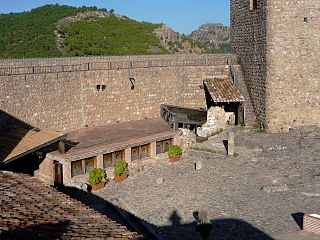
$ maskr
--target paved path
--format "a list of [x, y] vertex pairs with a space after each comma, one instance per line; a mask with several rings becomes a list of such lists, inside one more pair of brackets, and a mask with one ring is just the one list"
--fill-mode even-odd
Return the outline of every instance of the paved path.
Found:
[[[203, 150], [188, 150], [181, 161], [174, 163], [169, 163], [166, 159], [160, 160], [142, 172], [132, 173], [126, 181], [119, 183], [110, 183], [103, 190], [99, 190], [96, 194], [114, 204], [120, 206], [140, 218], [155, 229], [157, 233], [167, 239], [200, 239], [199, 235], [195, 230], [196, 224], [194, 216], [196, 211], [206, 210], [213, 223], [210, 239], [227, 239], [231, 240], [252, 239], [275, 239], [276, 235], [300, 230], [297, 223], [301, 223], [301, 213], [319, 211], [320, 203], [320, 172], [320, 129], [314, 128], [305, 128], [281, 134], [273, 134], [259, 133], [256, 129], [242, 128], [236, 128], [235, 150], [239, 156], [233, 157], [226, 157], [223, 142], [227, 138], [225, 133], [212, 137], [206, 142], [194, 146], [198, 148], [208, 148], [218, 153], [213, 153]], [[194, 163], [199, 160], [203, 161], [203, 169], [194, 171]], [[159, 177], [164, 178], [164, 183], [156, 184]]]

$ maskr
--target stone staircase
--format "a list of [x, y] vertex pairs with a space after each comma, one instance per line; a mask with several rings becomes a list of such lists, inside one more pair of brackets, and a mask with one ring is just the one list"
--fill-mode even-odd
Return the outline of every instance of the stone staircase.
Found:
[[230, 75], [234, 82], [236, 86], [239, 90], [241, 94], [244, 98], [245, 99], [244, 106], [244, 121], [246, 125], [252, 125], [256, 123], [256, 119], [253, 106], [250, 97], [245, 81], [241, 65], [239, 63], [238, 59], [236, 55], [226, 55], [226, 60], [228, 72], [228, 75]]

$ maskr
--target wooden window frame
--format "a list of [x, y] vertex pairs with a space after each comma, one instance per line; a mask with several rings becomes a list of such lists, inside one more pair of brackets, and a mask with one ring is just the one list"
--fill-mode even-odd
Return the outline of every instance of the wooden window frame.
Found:
[[[104, 154], [103, 157], [103, 168], [109, 168], [114, 166], [113, 157], [113, 153], [106, 153], [108, 154]], [[105, 165], [106, 159], [106, 158], [109, 156], [111, 156], [111, 165], [109, 166], [108, 167], [106, 163]]]
[[[131, 161], [141, 160], [142, 159], [146, 158], [151, 157], [151, 144], [149, 143], [147, 144], [136, 146], [131, 148]], [[144, 148], [145, 146], [147, 149], [147, 155], [142, 156], [142, 150], [140, 150]], [[134, 151], [137, 150], [138, 152], [138, 156], [137, 158], [133, 158], [134, 154], [133, 156], [133, 151]]]
[[[140, 156], [139, 154], [140, 159], [147, 158], [151, 156], [150, 152], [151, 148], [151, 144], [144, 144], [146, 145], [142, 145], [138, 148], [140, 148]], [[147, 151], [146, 152], [145, 154], [144, 152], [145, 155], [141, 155], [144, 154], [142, 153], [142, 149], [144, 149], [145, 147]]]
[[[165, 143], [169, 143], [169, 145], [172, 145], [173, 139], [171, 139], [173, 138], [159, 141], [156, 142], [156, 154], [160, 154], [165, 153], [169, 150], [167, 148], [165, 151]], [[159, 152], [157, 148], [158, 144], [162, 145], [161, 149]]]
[[[83, 160], [78, 160], [76, 161], [72, 161], [71, 163], [71, 177], [73, 177], [78, 176], [84, 174], [84, 167]], [[75, 175], [73, 171], [73, 166], [72, 165], [78, 163], [80, 162], [82, 163], [78, 165], [81, 165], [81, 171], [82, 173], [81, 174], [77, 174]]]
[[[131, 150], [131, 161], [141, 160], [140, 159], [140, 146], [135, 146], [137, 147], [132, 147]], [[137, 158], [134, 158], [135, 155], [133, 153], [136, 149], [138, 151], [137, 156]]]
[[[120, 151], [111, 152], [113, 153], [108, 153], [103, 155], [103, 168], [107, 168], [114, 167], [115, 163], [121, 161], [121, 160], [125, 161], [125, 150], [118, 150]], [[106, 166], [105, 163], [105, 156], [109, 156], [108, 155], [110, 156], [111, 154], [111, 166]], [[118, 160], [116, 159], [116, 155], [120, 153], [122, 155], [120, 160]]]
[[[90, 159], [94, 160], [93, 161], [93, 169], [96, 168], [97, 164], [97, 160], [96, 157], [90, 157], [92, 158], [81, 159], [83, 160], [72, 161], [71, 164], [71, 177], [73, 177], [81, 175], [88, 173], [90, 172], [88, 170], [87, 172], [86, 165], [86, 161]], [[74, 174], [72, 165], [76, 163], [77, 162], [81, 162], [81, 169], [82, 167], [81, 172], [83, 173], [79, 174], [74, 175], [76, 174]]]
[[96, 157], [93, 157], [89, 158], [83, 159], [84, 169], [84, 174], [89, 173], [92, 169], [87, 171], [86, 165], [86, 161], [91, 160], [93, 160], [93, 169], [96, 168], [97, 164], [97, 162]]

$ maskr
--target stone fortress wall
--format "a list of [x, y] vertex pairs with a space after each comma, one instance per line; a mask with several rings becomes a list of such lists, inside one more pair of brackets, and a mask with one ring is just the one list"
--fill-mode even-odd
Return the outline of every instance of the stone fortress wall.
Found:
[[[206, 108], [206, 103], [204, 90], [200, 86], [205, 78], [217, 75], [229, 75], [230, 71], [227, 62], [228, 55], [165, 55], [161, 56], [135, 56], [113, 57], [93, 57], [11, 60], [0, 60], [0, 120], [1, 132], [5, 132], [14, 122], [16, 127], [23, 122], [34, 127], [45, 128], [60, 131], [67, 131], [88, 126], [99, 126], [112, 123], [156, 117], [160, 116], [160, 104], [169, 104], [197, 108]], [[105, 90], [102, 90], [102, 85], [105, 85]], [[100, 84], [100, 91], [96, 88]]]
[[230, 39], [231, 51], [239, 56], [239, 60], [242, 66], [244, 76], [257, 119], [260, 122], [264, 123], [266, 120], [266, 107], [265, 109], [266, 101], [266, 81], [265, 77], [267, 73], [266, 64], [266, 21], [263, 20], [266, 18], [266, 9], [265, 0], [258, 1], [258, 5], [259, 11], [254, 11], [250, 12], [249, 9], [250, 0], [231, 0], [231, 30], [232, 28]]
[[271, 112], [267, 119], [267, 124], [272, 128], [280, 128], [287, 129], [291, 127], [302, 125], [320, 125], [320, 71], [319, 67], [320, 63], [320, 1], [308, 0], [301, 1], [297, 0], [285, 1], [271, 1], [268, 10], [269, 14], [268, 43], [268, 53], [269, 69], [267, 77], [268, 87], [268, 97], [267, 112]]
[[320, 44], [319, 40], [320, 34], [320, 2], [312, 0], [258, 0], [256, 9], [250, 10], [250, 2], [254, 4], [255, 0], [231, 0], [231, 48], [233, 53], [238, 55], [240, 63], [243, 68], [244, 75], [257, 118], [262, 126], [273, 132], [286, 131], [291, 128], [306, 125], [320, 125], [320, 73], [319, 69], [320, 57]]

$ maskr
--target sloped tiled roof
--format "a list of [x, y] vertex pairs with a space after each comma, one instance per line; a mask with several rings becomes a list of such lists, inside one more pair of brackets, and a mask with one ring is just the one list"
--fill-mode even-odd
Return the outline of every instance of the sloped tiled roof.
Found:
[[47, 130], [39, 130], [37, 131], [19, 128], [14, 131], [4, 135], [0, 136], [0, 163], [3, 163], [14, 160], [25, 155], [35, 151], [45, 146], [49, 145], [62, 139], [67, 136], [63, 133]]
[[241, 95], [239, 91], [233, 83], [231, 79], [228, 77], [215, 77], [208, 79], [204, 80], [204, 84], [208, 90], [214, 102], [240, 102], [244, 101], [244, 97]]
[[61, 161], [62, 160], [73, 161], [96, 156], [100, 154], [104, 154], [108, 151], [116, 149], [122, 150], [129, 146], [133, 146], [139, 144], [146, 144], [154, 140], [170, 138], [180, 132], [172, 130], [168, 124], [162, 118], [153, 118], [151, 119], [146, 119], [107, 125], [95, 127], [89, 127], [72, 131], [68, 133], [67, 141], [75, 144], [64, 154], [62, 154], [57, 151], [49, 153], [46, 155], [49, 159]]
[[142, 239], [142, 237], [135, 232], [131, 232], [125, 227], [109, 219], [105, 216], [89, 208], [80, 202], [64, 194], [59, 192], [52, 187], [45, 185], [37, 180], [33, 177], [27, 175], [9, 172], [0, 171], [0, 239], [89, 239], [135, 239]]

